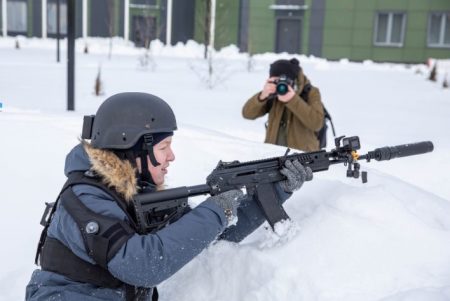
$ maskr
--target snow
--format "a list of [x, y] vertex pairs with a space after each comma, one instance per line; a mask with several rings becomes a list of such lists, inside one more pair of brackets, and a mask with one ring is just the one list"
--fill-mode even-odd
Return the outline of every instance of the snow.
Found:
[[[357, 63], [346, 60], [331, 62], [320, 58], [297, 56], [311, 82], [320, 88], [323, 100], [332, 116], [339, 135], [360, 136], [363, 153], [378, 147], [431, 140], [436, 148], [432, 153], [385, 162], [362, 163], [362, 170], [368, 171], [369, 182], [345, 178], [345, 166], [332, 166], [329, 171], [318, 173], [284, 205], [292, 220], [278, 225], [273, 233], [266, 224], [240, 243], [216, 242], [160, 286], [161, 300], [227, 300], [315, 300], [439, 301], [450, 299], [450, 142], [449, 137], [450, 90], [442, 89], [443, 74], [438, 74], [439, 82], [426, 81], [430, 69], [424, 65], [380, 64], [369, 61]], [[14, 49], [16, 38], [0, 38], [0, 127], [2, 131], [0, 153], [0, 177], [3, 214], [0, 220], [0, 238], [3, 246], [0, 250], [0, 300], [18, 300], [24, 298], [25, 287], [32, 272], [35, 249], [41, 229], [39, 223], [45, 202], [53, 201], [64, 181], [63, 168], [65, 155], [77, 141], [81, 131], [82, 115], [93, 114], [106, 97], [123, 91], [143, 91], [155, 94], [169, 102], [177, 116], [179, 128], [174, 138], [174, 148], [177, 159], [170, 167], [167, 182], [170, 187], [202, 184], [219, 160], [250, 160], [283, 155], [285, 148], [263, 144], [265, 118], [249, 121], [241, 117], [242, 104], [262, 87], [271, 61], [288, 56], [270, 53], [253, 56], [253, 72], [247, 72], [247, 55], [239, 52], [234, 45], [213, 53], [215, 80], [212, 90], [205, 87], [206, 63], [202, 58], [204, 48], [194, 42], [167, 47], [154, 40], [149, 54], [155, 71], [138, 63], [145, 51], [119, 39], [113, 39], [112, 59], [108, 59], [109, 39], [78, 40], [76, 62], [76, 112], [66, 112], [66, 65], [56, 63], [56, 40], [29, 39], [19, 36], [20, 50]], [[94, 96], [94, 84], [100, 65], [104, 96]], [[66, 62], [66, 41], [61, 41], [61, 61]], [[196, 204], [205, 198], [197, 197], [190, 202]], [[90, 54], [82, 53], [87, 43]], [[334, 144], [329, 136], [329, 147]]]

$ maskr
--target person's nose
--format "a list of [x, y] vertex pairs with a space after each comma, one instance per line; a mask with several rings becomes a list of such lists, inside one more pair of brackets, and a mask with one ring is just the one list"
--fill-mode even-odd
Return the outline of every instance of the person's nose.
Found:
[[174, 161], [175, 159], [175, 155], [171, 147], [169, 150], [169, 154], [167, 160], [170, 161]]

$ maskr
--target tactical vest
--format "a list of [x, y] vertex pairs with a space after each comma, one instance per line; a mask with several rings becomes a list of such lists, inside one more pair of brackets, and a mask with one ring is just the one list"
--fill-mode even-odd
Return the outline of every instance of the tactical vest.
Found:
[[[94, 176], [89, 172], [74, 172], [70, 174], [57, 199], [53, 204], [47, 204], [41, 223], [44, 227], [39, 240], [35, 261], [37, 265], [41, 265], [42, 270], [54, 272], [65, 276], [74, 281], [92, 284], [96, 286], [113, 289], [124, 288], [127, 301], [138, 301], [145, 300], [152, 288], [134, 287], [116, 278], [107, 270], [107, 264], [128, 240], [132, 236], [139, 230], [132, 212], [128, 207], [124, 199], [120, 197], [118, 193], [102, 184], [99, 178]], [[56, 239], [47, 236], [47, 230], [59, 202], [74, 220], [80, 230], [87, 254], [97, 263], [92, 264], [78, 257], [67, 247]], [[128, 223], [115, 218], [108, 217], [94, 212], [84, 205], [74, 193], [72, 187], [79, 184], [87, 184], [101, 189], [113, 198], [114, 200], [127, 215]], [[152, 301], [156, 301], [159, 297], [155, 286], [152, 296]]]

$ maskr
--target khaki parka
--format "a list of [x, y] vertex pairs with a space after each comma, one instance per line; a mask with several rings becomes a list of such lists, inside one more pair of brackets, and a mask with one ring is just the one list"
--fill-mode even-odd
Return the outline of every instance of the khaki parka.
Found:
[[307, 102], [299, 96], [305, 85], [310, 82], [306, 76], [300, 70], [297, 82], [296, 95], [289, 101], [285, 103], [275, 100], [272, 107], [269, 112], [266, 109], [267, 99], [259, 100], [260, 92], [251, 97], [244, 105], [242, 112], [244, 118], [253, 120], [263, 116], [267, 113], [269, 113], [266, 134], [265, 143], [277, 144], [276, 143], [284, 108], [286, 111], [286, 135], [288, 147], [304, 151], [314, 151], [319, 150], [319, 142], [315, 134], [323, 125], [324, 112], [319, 89], [313, 86], [309, 93]]

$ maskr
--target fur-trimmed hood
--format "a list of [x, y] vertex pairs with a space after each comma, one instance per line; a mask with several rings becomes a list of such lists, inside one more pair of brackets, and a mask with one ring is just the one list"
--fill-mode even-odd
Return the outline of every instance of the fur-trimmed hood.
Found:
[[85, 171], [90, 169], [100, 176], [102, 178], [102, 182], [109, 187], [114, 188], [116, 192], [120, 194], [126, 201], [130, 201], [137, 192], [137, 182], [135, 170], [129, 161], [119, 159], [113, 152], [106, 150], [96, 149], [90, 146], [89, 142], [83, 141], [78, 145], [69, 153], [66, 160], [65, 172], [67, 176], [70, 172], [77, 171]]
[[93, 148], [87, 142], [83, 142], [84, 148], [89, 157], [92, 166], [91, 169], [100, 175], [104, 184], [115, 189], [120, 194], [124, 197], [126, 201], [130, 201], [137, 192], [137, 182], [135, 170], [129, 161], [120, 159], [111, 151]]

